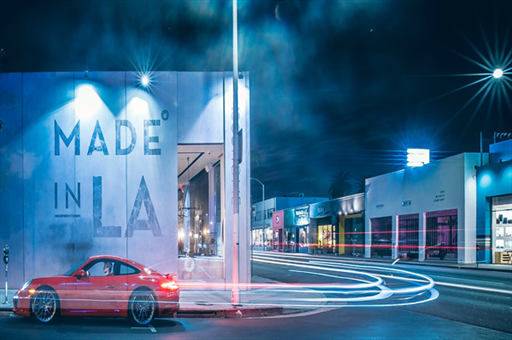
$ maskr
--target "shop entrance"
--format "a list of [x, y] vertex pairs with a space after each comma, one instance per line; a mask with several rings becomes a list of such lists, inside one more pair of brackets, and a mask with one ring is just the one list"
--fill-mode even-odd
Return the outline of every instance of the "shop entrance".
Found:
[[299, 238], [298, 243], [299, 249], [297, 250], [301, 253], [308, 253], [308, 227], [298, 227], [297, 229]]
[[362, 217], [362, 213], [354, 216], [348, 216], [342, 220], [342, 224], [340, 226], [340, 238], [342, 234], [341, 230], [344, 230], [344, 245], [341, 245], [342, 242], [340, 242], [339, 250], [339, 254], [349, 254], [356, 257], [363, 256], [364, 252], [364, 221]]
[[418, 237], [419, 214], [414, 214], [400, 215], [398, 219], [398, 256], [408, 258], [418, 258], [418, 251], [419, 241]]
[[452, 210], [435, 211], [426, 213], [426, 234], [425, 259], [441, 259], [439, 260], [449, 259], [456, 260], [457, 252], [457, 209], [450, 209]]
[[391, 257], [392, 253], [392, 216], [387, 216], [389, 217], [373, 218], [371, 220], [371, 252], [372, 256], [382, 256]]
[[289, 252], [293, 253], [297, 251], [295, 249], [296, 247], [296, 237], [294, 228], [284, 228], [284, 252]]
[[[221, 221], [222, 211], [221, 193], [222, 181], [222, 161], [223, 145], [178, 145], [178, 240], [178, 279], [224, 279], [224, 247], [223, 243], [224, 235], [223, 225]], [[252, 235], [254, 240], [258, 240], [257, 235]]]
[[284, 248], [283, 241], [283, 228], [278, 228], [280, 229], [274, 229], [273, 236], [273, 251], [278, 252], [283, 252]]

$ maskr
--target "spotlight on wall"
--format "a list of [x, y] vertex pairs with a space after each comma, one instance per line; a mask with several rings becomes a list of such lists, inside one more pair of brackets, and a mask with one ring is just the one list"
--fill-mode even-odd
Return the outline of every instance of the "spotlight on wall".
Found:
[[142, 76], [140, 80], [142, 86], [144, 87], [148, 87], [150, 83], [149, 75], [145, 74], [143, 75]]

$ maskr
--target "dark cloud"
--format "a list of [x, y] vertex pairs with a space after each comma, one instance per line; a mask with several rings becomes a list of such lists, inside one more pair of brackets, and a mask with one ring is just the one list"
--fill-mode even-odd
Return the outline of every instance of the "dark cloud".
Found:
[[[486, 72], [474, 62], [485, 64], [482, 55], [494, 66], [500, 58], [488, 59], [502, 50], [501, 60], [511, 52], [510, 38], [512, 5], [510, 1], [305, 1], [239, 1], [239, 51], [240, 69], [250, 71], [252, 128], [251, 139], [252, 149], [261, 156], [260, 165], [252, 170], [252, 175], [265, 183], [268, 195], [305, 193], [310, 196], [327, 196], [331, 177], [338, 171], [351, 171], [355, 177], [397, 170], [404, 167], [404, 150], [408, 147], [432, 148], [433, 158], [445, 157], [454, 153], [478, 151], [480, 130], [490, 140], [494, 131], [509, 131], [512, 124], [510, 100], [511, 85], [492, 92], [480, 103], [481, 95], [471, 100], [485, 82], [455, 91], [480, 77], [452, 77], [448, 75]], [[141, 68], [184, 71], [230, 71], [232, 67], [231, 1], [150, 1], [0, 1], [0, 46], [6, 53], [3, 63], [3, 72], [101, 70], [131, 70]]]

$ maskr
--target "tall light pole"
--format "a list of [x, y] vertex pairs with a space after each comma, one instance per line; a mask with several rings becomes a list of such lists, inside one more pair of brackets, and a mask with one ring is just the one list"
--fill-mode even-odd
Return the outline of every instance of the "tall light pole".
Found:
[[233, 131], [233, 194], [233, 258], [232, 293], [232, 304], [237, 305], [240, 303], [238, 286], [239, 280], [239, 245], [238, 228], [239, 206], [239, 175], [238, 171], [239, 167], [239, 161], [238, 157], [239, 153], [238, 122], [238, 118], [239, 114], [238, 109], [238, 53], [237, 12], [237, 0], [233, 0]]
[[263, 236], [262, 241], [263, 239], [263, 248], [264, 252], [266, 250], [265, 241], [266, 236], [265, 235], [265, 225], [266, 221], [265, 206], [265, 187], [263, 183], [257, 179], [253, 178], [250, 179], [256, 181], [262, 186], [262, 196], [263, 220], [262, 234]]

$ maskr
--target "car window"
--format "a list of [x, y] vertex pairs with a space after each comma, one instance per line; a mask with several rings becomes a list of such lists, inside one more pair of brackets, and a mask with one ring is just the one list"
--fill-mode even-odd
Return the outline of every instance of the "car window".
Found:
[[127, 265], [121, 264], [120, 267], [119, 275], [128, 275], [135, 274], [140, 272], [139, 270], [133, 267]]
[[87, 269], [87, 276], [94, 277], [100, 277], [109, 276], [113, 275], [114, 271], [116, 262], [111, 260], [104, 260], [96, 262], [93, 265]]
[[70, 276], [79, 268], [86, 262], [88, 261], [88, 258], [86, 258], [78, 264], [74, 266], [64, 274], [62, 275], [69, 276]]

